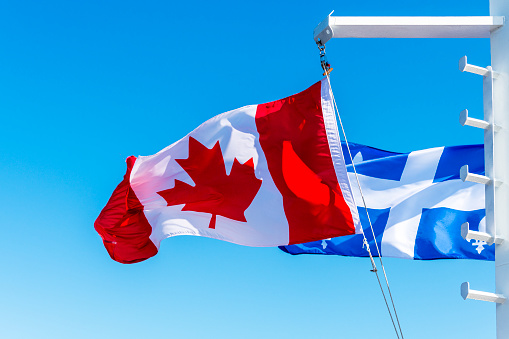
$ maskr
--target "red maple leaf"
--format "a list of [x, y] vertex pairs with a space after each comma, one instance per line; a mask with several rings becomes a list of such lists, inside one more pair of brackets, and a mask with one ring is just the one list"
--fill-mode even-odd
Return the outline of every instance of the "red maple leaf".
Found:
[[194, 182], [195, 187], [176, 179], [174, 188], [156, 192], [166, 200], [168, 206], [186, 204], [181, 211], [193, 211], [213, 214], [208, 228], [215, 228], [216, 216], [220, 215], [238, 221], [247, 222], [243, 212], [249, 207], [261, 186], [262, 180], [256, 178], [254, 171], [254, 163], [252, 158], [242, 164], [235, 158], [230, 174], [227, 176], [219, 140], [211, 150], [204, 146], [194, 138], [189, 137], [189, 155], [187, 159], [176, 159], [177, 163], [187, 172]]

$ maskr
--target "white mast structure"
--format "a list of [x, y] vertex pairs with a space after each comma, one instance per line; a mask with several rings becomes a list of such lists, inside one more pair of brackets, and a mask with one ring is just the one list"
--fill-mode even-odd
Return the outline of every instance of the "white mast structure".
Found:
[[460, 70], [481, 75], [483, 79], [483, 94], [484, 120], [469, 118], [467, 109], [460, 113], [460, 124], [484, 129], [485, 176], [468, 173], [468, 166], [462, 166], [460, 173], [462, 180], [485, 184], [486, 232], [470, 231], [466, 222], [460, 232], [465, 239], [477, 239], [495, 245], [496, 284], [495, 293], [471, 290], [468, 282], [461, 284], [461, 294], [464, 299], [473, 299], [487, 301], [496, 303], [496, 327], [497, 339], [509, 338], [509, 302], [504, 303], [509, 295], [509, 241], [503, 241], [509, 238], [509, 140], [509, 28], [509, 24], [505, 25], [505, 17], [509, 18], [509, 0], [490, 0], [490, 16], [448, 17], [335, 17], [329, 16], [314, 29], [314, 39], [323, 45], [332, 38], [489, 38], [491, 47], [491, 66], [481, 67], [468, 64], [466, 56], [460, 59], [459, 66]]

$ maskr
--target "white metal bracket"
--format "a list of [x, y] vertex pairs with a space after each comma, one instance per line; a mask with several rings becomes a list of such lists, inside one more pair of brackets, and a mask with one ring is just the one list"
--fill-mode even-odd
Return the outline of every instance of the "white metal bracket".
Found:
[[493, 302], [497, 303], [502, 304], [506, 301], [506, 297], [504, 295], [481, 291], [471, 290], [469, 282], [465, 282], [461, 284], [461, 295], [465, 300], [468, 299]]
[[468, 165], [465, 165], [460, 168], [460, 177], [463, 182], [467, 181], [488, 185], [492, 184], [494, 182], [495, 186], [500, 186], [501, 182], [497, 180], [493, 180], [486, 176], [470, 173], [468, 169]]
[[493, 77], [493, 78], [497, 78], [501, 75], [499, 73], [492, 71], [491, 66], [486, 67], [486, 68], [468, 64], [467, 60], [467, 56], [463, 56], [459, 61], [459, 70], [462, 72], [467, 72], [480, 75], [483, 76], [488, 76], [491, 72]]
[[470, 223], [466, 222], [461, 225], [461, 235], [464, 239], [468, 241], [472, 239], [476, 240], [485, 241], [488, 245], [492, 245], [493, 243], [498, 244], [500, 244], [505, 240], [503, 239], [484, 232], [474, 231], [469, 229], [469, 224]]
[[466, 109], [460, 113], [460, 118], [459, 120], [461, 125], [464, 126], [466, 125], [483, 129], [487, 129], [490, 125], [487, 121], [468, 117], [468, 110]]

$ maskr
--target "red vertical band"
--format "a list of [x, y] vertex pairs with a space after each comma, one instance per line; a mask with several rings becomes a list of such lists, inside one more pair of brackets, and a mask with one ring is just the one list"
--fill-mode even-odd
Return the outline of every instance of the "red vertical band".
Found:
[[332, 161], [321, 106], [321, 83], [318, 82], [303, 92], [274, 102], [258, 105], [256, 115], [256, 124], [260, 139], [260, 143], [268, 163], [268, 167], [275, 184], [282, 195], [284, 208], [289, 225], [289, 245], [356, 233], [351, 212], [342, 195]]
[[102, 238], [104, 245], [112, 259], [122, 263], [133, 263], [145, 260], [153, 256], [158, 252], [157, 248], [149, 238], [151, 234], [152, 229], [143, 211], [143, 207], [132, 189], [129, 180], [132, 169], [137, 158], [132, 156], [126, 159], [127, 167], [127, 171], [122, 182], [117, 186], [108, 202], [101, 212], [94, 224], [96, 230]]

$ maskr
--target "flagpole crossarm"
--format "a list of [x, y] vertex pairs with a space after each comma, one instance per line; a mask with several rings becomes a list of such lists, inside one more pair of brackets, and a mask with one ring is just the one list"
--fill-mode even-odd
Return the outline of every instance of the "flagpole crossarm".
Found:
[[401, 16], [383, 17], [349, 17], [329, 16], [314, 29], [314, 41], [320, 41], [324, 44], [332, 38], [490, 38], [490, 33], [504, 25], [505, 16], [462, 16], [440, 17], [426, 17], [422, 16], [408, 17]]
[[469, 241], [472, 239], [480, 241], [485, 241], [487, 245], [492, 245], [493, 243], [498, 244], [500, 244], [505, 240], [499, 237], [495, 236], [494, 236], [485, 232], [475, 231], [469, 229], [469, 224], [470, 223], [466, 222], [461, 225], [461, 235], [465, 240]]
[[468, 299], [493, 302], [500, 304], [502, 304], [508, 299], [504, 295], [488, 292], [473, 290], [471, 290], [469, 282], [464, 282], [461, 286], [461, 295], [465, 300]]

